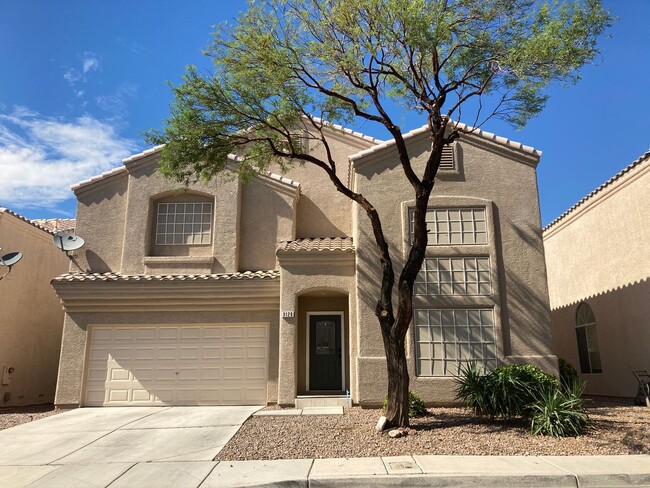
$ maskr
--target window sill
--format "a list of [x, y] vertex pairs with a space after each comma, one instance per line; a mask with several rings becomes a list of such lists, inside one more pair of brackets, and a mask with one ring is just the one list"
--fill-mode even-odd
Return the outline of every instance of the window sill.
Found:
[[144, 258], [144, 265], [169, 264], [203, 264], [210, 265], [215, 262], [214, 256], [148, 256]]
[[211, 274], [213, 270], [216, 261], [214, 256], [148, 256], [144, 258], [144, 266], [146, 274]]

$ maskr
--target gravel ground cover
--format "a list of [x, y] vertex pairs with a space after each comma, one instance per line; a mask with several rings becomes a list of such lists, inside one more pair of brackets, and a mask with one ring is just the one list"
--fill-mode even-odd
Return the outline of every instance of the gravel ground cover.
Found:
[[40, 405], [21, 407], [16, 407], [0, 408], [0, 430], [6, 429], [11, 427], [43, 418], [60, 413], [65, 410], [55, 410], [54, 405], [50, 404]]
[[560, 439], [530, 435], [528, 423], [520, 420], [494, 423], [474, 417], [470, 411], [462, 408], [431, 408], [429, 416], [411, 421], [411, 426], [417, 430], [416, 435], [391, 440], [386, 433], [378, 434], [374, 428], [381, 413], [375, 409], [352, 408], [349, 416], [321, 416], [251, 417], [218, 455], [217, 460], [295, 459], [306, 458], [363, 457], [406, 455], [587, 455], [650, 454], [650, 408], [633, 406], [630, 401], [596, 400], [587, 408], [593, 425], [584, 435]]

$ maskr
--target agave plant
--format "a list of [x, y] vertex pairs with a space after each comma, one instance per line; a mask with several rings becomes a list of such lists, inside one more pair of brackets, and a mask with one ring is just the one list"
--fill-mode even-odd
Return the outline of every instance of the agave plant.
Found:
[[575, 380], [561, 388], [548, 385], [544, 387], [536, 394], [534, 402], [530, 405], [531, 415], [531, 434], [536, 435], [547, 435], [556, 437], [577, 436], [591, 423], [584, 407], [584, 401], [581, 397], [584, 391], [585, 384]]

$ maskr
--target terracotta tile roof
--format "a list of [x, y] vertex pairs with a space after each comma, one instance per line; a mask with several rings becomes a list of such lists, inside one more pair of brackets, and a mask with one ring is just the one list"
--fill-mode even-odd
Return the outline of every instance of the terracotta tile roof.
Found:
[[[31, 220], [15, 212], [3, 207], [0, 207], [0, 214], [5, 213], [25, 222], [43, 231], [53, 235], [55, 233], [47, 226], [42, 224], [40, 220]], [[52, 220], [69, 220], [67, 219], [49, 219]], [[74, 223], [74, 219], [69, 219], [72, 220]]]
[[607, 181], [595, 189], [575, 204], [545, 227], [544, 226], [543, 233], [549, 230], [567, 217], [598, 194], [604, 191], [608, 187], [627, 174], [646, 163], [650, 162], [650, 150], [649, 150]]
[[251, 271], [230, 273], [214, 274], [179, 274], [157, 275], [128, 275], [110, 272], [106, 273], [67, 273], [54, 278], [52, 282], [71, 282], [94, 281], [106, 282], [143, 281], [206, 281], [229, 280], [273, 279], [278, 279], [280, 276], [280, 272], [276, 270], [269, 270], [267, 271]]
[[[541, 158], [542, 152], [531, 147], [523, 144], [489, 132], [481, 130], [459, 122], [454, 122], [453, 125], [458, 129], [465, 133], [470, 133], [481, 138], [495, 142], [521, 151], [525, 153], [534, 155]], [[353, 161], [378, 152], [395, 144], [395, 140], [391, 139], [374, 146], [351, 155], [349, 159]], [[429, 131], [428, 125], [423, 126], [406, 133], [402, 137], [406, 140]]]
[[301, 251], [338, 251], [353, 252], [354, 250], [353, 241], [351, 237], [335, 237], [331, 238], [303, 238], [291, 241], [282, 241], [278, 248], [278, 252]]
[[76, 219], [71, 219], [53, 218], [51, 219], [36, 219], [31, 221], [43, 227], [51, 232], [68, 232], [73, 233], [75, 229], [76, 223]]

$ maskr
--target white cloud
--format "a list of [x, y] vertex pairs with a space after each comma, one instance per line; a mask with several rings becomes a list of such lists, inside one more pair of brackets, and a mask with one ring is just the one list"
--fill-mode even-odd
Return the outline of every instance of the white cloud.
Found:
[[122, 159], [138, 150], [135, 141], [120, 137], [114, 126], [88, 115], [69, 121], [42, 116], [23, 108], [18, 108], [9, 115], [0, 114], [0, 170], [3, 182], [0, 186], [0, 205], [37, 208], [51, 208], [73, 196], [70, 190], [70, 185], [119, 166]]
[[86, 53], [86, 54], [83, 60], [83, 68], [82, 68], [84, 75], [90, 71], [94, 71], [99, 69], [100, 65], [98, 60], [94, 57], [93, 57], [91, 53]]
[[85, 52], [82, 58], [81, 67], [80, 69], [72, 67], [68, 68], [62, 77], [73, 87], [78, 83], [85, 83], [89, 80], [86, 75], [92, 71], [98, 71], [100, 68], [100, 63], [96, 56], [91, 52]]
[[138, 90], [138, 86], [133, 84], [123, 83], [117, 87], [114, 93], [107, 95], [101, 95], [96, 97], [95, 100], [98, 106], [103, 110], [115, 116], [120, 117], [124, 115], [127, 111], [128, 104], [136, 97]]

